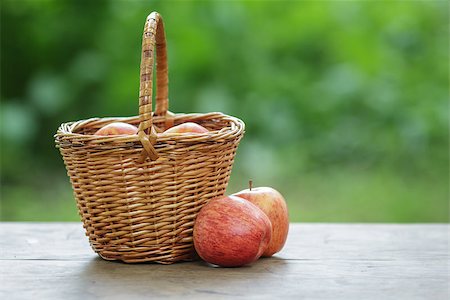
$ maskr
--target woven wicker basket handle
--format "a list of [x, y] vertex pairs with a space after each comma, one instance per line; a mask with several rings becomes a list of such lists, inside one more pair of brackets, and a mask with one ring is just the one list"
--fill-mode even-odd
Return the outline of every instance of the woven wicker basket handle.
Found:
[[157, 135], [152, 123], [152, 96], [153, 78], [154, 50], [156, 45], [156, 108], [155, 115], [167, 115], [168, 111], [168, 75], [167, 56], [165, 35], [162, 17], [156, 12], [152, 12], [147, 18], [145, 23], [142, 44], [142, 51], [140, 71], [139, 113], [140, 117], [140, 122], [138, 135], [144, 149], [138, 162], [143, 162], [148, 155], [151, 160], [156, 160], [159, 156], [153, 146], [156, 142]]

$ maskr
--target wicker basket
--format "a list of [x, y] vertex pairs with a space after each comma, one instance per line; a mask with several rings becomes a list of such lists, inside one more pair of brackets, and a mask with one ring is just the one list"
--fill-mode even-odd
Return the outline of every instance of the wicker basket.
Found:
[[[168, 84], [166, 44], [162, 19], [158, 13], [154, 12], [148, 16], [144, 28], [140, 74], [139, 116], [126, 118], [96, 118], [61, 124], [55, 136], [55, 141], [64, 160], [87, 236], [94, 251], [106, 260], [121, 260], [125, 262], [157, 262], [166, 264], [193, 259], [192, 231], [196, 216], [201, 207], [211, 199], [223, 195], [227, 186], [237, 146], [244, 133], [244, 123], [239, 119], [219, 113], [195, 114], [173, 114], [168, 111]], [[137, 135], [99, 136], [92, 134], [101, 127], [116, 120], [140, 126]], [[167, 128], [188, 121], [193, 121], [207, 128], [210, 132], [199, 134], [160, 134]], [[156, 61], [156, 109], [152, 114], [152, 89], [154, 54], [156, 45]]]

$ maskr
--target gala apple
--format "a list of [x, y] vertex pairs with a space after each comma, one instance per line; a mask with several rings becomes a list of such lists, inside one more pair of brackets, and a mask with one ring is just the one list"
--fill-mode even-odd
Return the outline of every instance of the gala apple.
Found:
[[248, 201], [238, 197], [230, 196], [224, 196], [212, 200], [201, 209], [195, 221], [193, 235], [195, 248], [200, 257], [207, 262], [224, 267], [235, 267], [245, 265], [255, 261], [261, 256], [266, 249], [271, 237], [271, 225], [269, 219], [259, 208]]
[[263, 187], [251, 188], [251, 182], [250, 184], [250, 188], [232, 195], [246, 199], [260, 208], [268, 217], [271, 222], [272, 228], [272, 233], [270, 242], [267, 248], [263, 254], [264, 257], [269, 257], [278, 252], [283, 248], [287, 238], [289, 227], [288, 209], [284, 198], [279, 192], [272, 188], [268, 187]]
[[137, 133], [138, 132], [138, 128], [137, 127], [127, 123], [119, 122], [115, 122], [108, 124], [99, 129], [95, 134], [96, 135], [108, 136], [117, 135], [132, 135]]
[[198, 124], [191, 122], [186, 122], [170, 128], [165, 131], [164, 133], [204, 133], [208, 132], [208, 130], [202, 126]]

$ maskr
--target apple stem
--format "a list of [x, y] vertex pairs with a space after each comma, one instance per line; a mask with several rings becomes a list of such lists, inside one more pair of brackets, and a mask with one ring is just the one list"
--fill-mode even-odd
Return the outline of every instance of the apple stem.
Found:
[[252, 188], [252, 184], [253, 184], [252, 180], [249, 180], [249, 189], [251, 192]]

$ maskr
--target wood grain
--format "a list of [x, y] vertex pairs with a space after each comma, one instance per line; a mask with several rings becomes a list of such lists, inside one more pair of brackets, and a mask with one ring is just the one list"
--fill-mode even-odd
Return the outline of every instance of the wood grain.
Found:
[[280, 298], [291, 299], [449, 299], [449, 224], [419, 224], [413, 225], [377, 224], [292, 224], [287, 244], [281, 253], [272, 258], [262, 259], [249, 266], [240, 268], [220, 268], [212, 267], [200, 261], [170, 265], [146, 264], [131, 265], [103, 260], [93, 253], [80, 223], [0, 223], [1, 274], [0, 299], [140, 299], [144, 298], [185, 299], [276, 299]]

